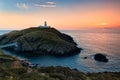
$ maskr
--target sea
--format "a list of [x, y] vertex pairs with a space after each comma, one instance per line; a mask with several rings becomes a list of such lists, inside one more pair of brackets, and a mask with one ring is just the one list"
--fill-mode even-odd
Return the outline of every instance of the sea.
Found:
[[[47, 56], [47, 55], [36, 57], [32, 57], [32, 58], [19, 55], [12, 52], [7, 51], [3, 50], [5, 53], [6, 54], [7, 54], [31, 61], [34, 64], [39, 64], [39, 66], [61, 66], [70, 67], [72, 69], [77, 69], [83, 72], [120, 72], [120, 29], [82, 29], [80, 30], [61, 30], [61, 32], [70, 35], [72, 38], [73, 36], [74, 41], [77, 43], [78, 47], [83, 49], [79, 54], [72, 56], [67, 57], [63, 57]], [[94, 60], [94, 55], [98, 53], [101, 53], [105, 55], [109, 60], [110, 61], [106, 63], [102, 62], [99, 62]], [[5, 34], [11, 31], [12, 30], [0, 30], [0, 35]], [[84, 58], [87, 57], [86, 59]]]

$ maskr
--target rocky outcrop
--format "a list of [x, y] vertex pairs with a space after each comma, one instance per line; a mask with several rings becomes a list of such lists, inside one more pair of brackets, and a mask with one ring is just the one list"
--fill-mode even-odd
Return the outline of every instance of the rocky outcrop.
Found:
[[53, 28], [27, 28], [29, 29], [25, 29], [20, 31], [13, 31], [7, 34], [0, 36], [0, 45], [3, 45], [17, 42], [18, 44], [18, 49], [11, 49], [18, 52], [23, 52], [27, 55], [31, 56], [46, 55], [60, 55], [65, 56], [65, 55], [67, 56], [75, 54], [80, 52], [80, 48], [78, 48], [76, 43], [74, 41], [72, 37], [62, 33], [57, 30]]
[[106, 56], [100, 53], [98, 53], [94, 55], [94, 59], [97, 61], [104, 62], [108, 62], [108, 60]]

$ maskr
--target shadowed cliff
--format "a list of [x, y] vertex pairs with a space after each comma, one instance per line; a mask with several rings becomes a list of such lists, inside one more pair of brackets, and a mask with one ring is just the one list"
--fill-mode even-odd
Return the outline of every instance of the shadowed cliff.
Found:
[[[78, 48], [76, 44], [73, 40], [73, 38], [65, 34], [64, 34], [53, 28], [29, 28], [27, 29], [26, 29], [18, 31], [13, 31], [7, 34], [5, 34], [1, 36], [0, 37], [0, 45], [4, 45], [17, 42], [18, 43], [18, 47], [16, 48], [12, 47], [13, 52], [14, 51], [23, 52], [27, 53], [25, 54], [31, 56], [40, 55], [47, 55], [45, 54], [52, 55], [67, 55], [67, 56], [75, 54], [80, 52], [80, 48]], [[7, 48], [11, 49], [11, 47], [6, 48], [9, 49]]]

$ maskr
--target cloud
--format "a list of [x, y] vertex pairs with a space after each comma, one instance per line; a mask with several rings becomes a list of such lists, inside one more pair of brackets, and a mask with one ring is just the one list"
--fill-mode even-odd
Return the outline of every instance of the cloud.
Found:
[[28, 9], [29, 7], [27, 4], [23, 3], [17, 3], [16, 6], [21, 9]]
[[46, 4], [51, 5], [56, 5], [56, 3], [54, 2], [46, 2]]
[[45, 2], [45, 4], [36, 4], [33, 6], [39, 7], [48, 8], [52, 8], [56, 7], [56, 3], [54, 2]]
[[40, 7], [47, 8], [53, 8], [57, 6], [55, 5], [48, 5], [44, 4], [46, 5], [35, 4], [36, 7]]

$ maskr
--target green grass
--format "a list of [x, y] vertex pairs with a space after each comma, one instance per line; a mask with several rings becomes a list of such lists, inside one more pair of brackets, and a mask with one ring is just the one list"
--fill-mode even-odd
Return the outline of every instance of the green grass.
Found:
[[32, 51], [44, 49], [45, 50], [49, 48], [52, 48], [53, 50], [54, 51], [65, 52], [65, 50], [69, 50], [73, 49], [76, 45], [72, 43], [71, 43], [64, 38], [62, 33], [61, 33], [55, 29], [53, 28], [46, 28], [48, 29], [44, 28], [27, 28], [29, 29], [25, 29], [20, 31], [13, 31], [5, 35], [2, 36], [6, 36], [1, 40], [0, 44], [3, 44], [15, 42], [19, 42], [21, 46], [21, 51], [27, 51], [31, 50]]
[[93, 74], [88, 73], [87, 75], [89, 78], [89, 80], [120, 80], [120, 72], [105, 72], [103, 73], [91, 73]]
[[[71, 69], [67, 67], [63, 67], [59, 66], [55, 67], [52, 66], [48, 67], [32, 68], [31, 67], [32, 71], [28, 73], [28, 71], [27, 67], [23, 67], [17, 68], [13, 67], [13, 65], [12, 65], [14, 61], [15, 61], [17, 60], [13, 58], [13, 57], [6, 55], [0, 50], [0, 62], [2, 61], [4, 62], [0, 63], [0, 80], [120, 80], [120, 75], [119, 77], [120, 73], [119, 72], [117, 73], [118, 72], [112, 73], [113, 72], [97, 73], [84, 73], [79, 71], [75, 69]], [[1, 59], [5, 58], [4, 59], [4, 60]], [[16, 59], [18, 60], [20, 59]], [[14, 60], [11, 60], [12, 59]]]
[[11, 60], [13, 60], [18, 59], [16, 57], [12, 57], [12, 56], [4, 54], [2, 50], [0, 48], [0, 59]]
[[0, 48], [0, 56], [2, 56], [4, 54], [2, 50]]
[[[19, 44], [19, 49], [16, 49], [23, 52], [26, 52], [26, 54], [24, 55], [30, 56], [30, 55], [34, 56], [43, 54], [54, 55], [52, 54], [59, 55], [69, 54], [70, 52], [79, 49], [76, 46], [76, 44], [74, 44], [72, 38], [68, 37], [70, 36], [64, 35], [57, 30], [53, 28], [27, 28], [29, 29], [25, 29], [20, 31], [13, 31], [7, 34], [3, 35], [3, 39], [0, 42], [0, 44], [5, 44], [9, 43], [18, 42]], [[27, 53], [28, 51], [29, 53], [28, 55]], [[72, 52], [73, 54], [75, 53], [73, 52]], [[34, 51], [34, 55], [33, 53]]]

